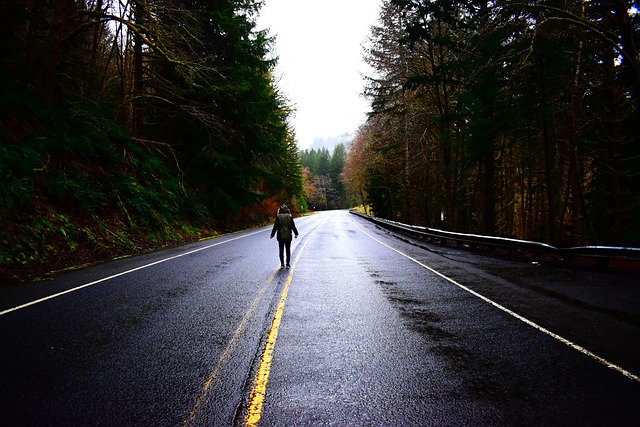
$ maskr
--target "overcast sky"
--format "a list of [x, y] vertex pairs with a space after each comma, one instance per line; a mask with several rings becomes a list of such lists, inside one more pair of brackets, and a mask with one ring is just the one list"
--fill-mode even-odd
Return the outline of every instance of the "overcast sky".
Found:
[[316, 138], [325, 138], [355, 132], [364, 121], [369, 107], [367, 101], [361, 97], [364, 85], [362, 74], [368, 74], [367, 66], [362, 61], [363, 52], [362, 46], [367, 40], [370, 26], [377, 22], [380, 0], [266, 0], [258, 20], [258, 29], [270, 29], [269, 35], [277, 37], [274, 54], [279, 58], [275, 76], [276, 83], [296, 111], [292, 121], [300, 150], [309, 148]]

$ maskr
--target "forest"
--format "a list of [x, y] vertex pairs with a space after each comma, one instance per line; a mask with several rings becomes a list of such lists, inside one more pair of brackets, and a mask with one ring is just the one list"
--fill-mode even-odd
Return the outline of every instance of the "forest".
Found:
[[342, 209], [354, 206], [353, 201], [348, 198], [342, 175], [346, 153], [345, 144], [338, 144], [330, 151], [324, 147], [317, 149], [312, 148], [300, 152], [300, 161], [303, 168], [304, 186], [304, 193], [308, 208], [314, 210]]
[[0, 279], [21, 279], [20, 266], [44, 271], [142, 251], [266, 223], [283, 201], [299, 212], [365, 205], [377, 216], [447, 230], [536, 240], [559, 246], [592, 245], [640, 246], [640, 6], [637, 0], [514, 1], [382, 0], [378, 23], [372, 27], [364, 55], [372, 70], [363, 89], [372, 110], [351, 143], [336, 148], [298, 151], [290, 119], [294, 111], [271, 77], [277, 60], [271, 55], [275, 40], [255, 27], [262, 0], [0, 0]]
[[273, 40], [255, 28], [261, 0], [0, 0], [0, 203], [0, 272], [3, 277], [18, 277], [16, 266], [30, 264], [52, 269], [203, 237], [271, 221], [280, 203], [285, 202], [298, 209], [306, 210], [301, 169], [294, 133], [287, 122], [292, 110], [270, 76], [276, 60], [268, 59]]
[[607, 245], [640, 246], [640, 17], [638, 1], [605, 0], [591, 1], [520, 1], [384, 0], [378, 23], [371, 30], [366, 59], [372, 70], [364, 90], [372, 106], [372, 114], [360, 129], [346, 159], [344, 174], [349, 191], [371, 206], [376, 215], [412, 224], [454, 231], [514, 237], [560, 245]]

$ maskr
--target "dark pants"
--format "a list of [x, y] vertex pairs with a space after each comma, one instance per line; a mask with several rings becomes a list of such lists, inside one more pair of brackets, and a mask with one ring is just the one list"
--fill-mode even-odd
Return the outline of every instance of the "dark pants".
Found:
[[279, 247], [279, 258], [280, 256], [281, 265], [285, 265], [284, 252], [285, 247], [286, 249], [286, 264], [289, 265], [290, 263], [290, 259], [291, 241], [286, 241], [280, 240], [278, 241]]

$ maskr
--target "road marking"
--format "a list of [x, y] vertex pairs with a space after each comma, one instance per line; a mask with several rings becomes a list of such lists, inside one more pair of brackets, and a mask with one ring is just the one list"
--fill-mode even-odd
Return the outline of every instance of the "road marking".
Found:
[[288, 292], [293, 275], [293, 271], [295, 267], [292, 266], [284, 286], [277, 306], [267, 338], [258, 371], [254, 379], [254, 384], [250, 394], [250, 402], [245, 420], [247, 426], [256, 426], [261, 417], [263, 404], [266, 394], [266, 390], [272, 362], [274, 350]]
[[320, 223], [307, 235], [306, 240], [300, 248], [294, 261], [292, 264], [284, 286], [274, 315], [261, 358], [261, 361], [255, 377], [252, 389], [249, 395], [249, 403], [247, 411], [245, 415], [245, 425], [249, 427], [256, 427], [262, 415], [262, 410], [266, 394], [266, 389], [270, 373], [274, 350], [279, 330], [289, 289], [294, 273], [296, 267], [303, 251], [310, 240], [311, 235], [317, 230]]
[[227, 243], [250, 236], [268, 231], [268, 229], [262, 229], [262, 230], [239, 236], [220, 242], [215, 243], [210, 245], [183, 253], [167, 258], [163, 259], [119, 273], [85, 284], [81, 285], [77, 287], [26, 303], [15, 307], [0, 311], [0, 316], [32, 306], [88, 287], [122, 276], [169, 261]]
[[196, 419], [197, 415], [201, 408], [208, 400], [208, 394], [214, 382], [226, 364], [232, 352], [235, 348], [240, 340], [240, 336], [244, 331], [268, 288], [276, 277], [278, 270], [275, 270], [271, 275], [260, 290], [254, 299], [249, 309], [236, 329], [232, 338], [223, 352], [216, 366], [202, 386], [200, 393], [196, 399], [196, 403], [188, 418], [184, 421], [183, 425], [192, 425]]
[[373, 240], [388, 248], [406, 258], [467, 292], [475, 296], [526, 324], [547, 335], [589, 357], [594, 360], [636, 382], [640, 382], [640, 376], [637, 375], [621, 367], [575, 343], [553, 332], [522, 316], [477, 292], [463, 285], [451, 278], [424, 264], [412, 257], [386, 244], [365, 231], [357, 225], [356, 225], [362, 232]]

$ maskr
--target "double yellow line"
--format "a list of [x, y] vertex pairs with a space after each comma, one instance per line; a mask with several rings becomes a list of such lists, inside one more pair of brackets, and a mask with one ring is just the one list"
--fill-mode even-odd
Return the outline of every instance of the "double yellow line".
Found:
[[323, 221], [315, 225], [311, 231], [307, 235], [305, 241], [300, 248], [293, 262], [282, 291], [280, 297], [270, 328], [262, 355], [260, 364], [257, 371], [249, 397], [249, 404], [244, 419], [246, 427], [256, 427], [262, 415], [263, 406], [266, 395], [266, 391], [268, 380], [270, 373], [274, 350], [279, 330], [289, 289], [294, 273], [296, 267], [307, 244], [320, 225], [327, 221], [327, 217]]
[[[317, 224], [307, 235], [304, 243], [297, 250], [297, 254], [288, 273], [269, 331], [258, 369], [249, 397], [249, 402], [244, 419], [247, 426], [256, 426], [261, 417], [263, 404], [266, 394], [266, 389], [272, 362], [274, 349], [281, 321], [288, 292], [296, 267], [303, 251], [319, 224]], [[238, 326], [226, 349], [222, 354], [215, 369], [203, 384], [200, 395], [196, 397], [196, 402], [192, 411], [184, 421], [183, 425], [188, 426], [194, 425], [199, 412], [208, 401], [208, 396], [214, 383], [230, 358], [232, 352], [239, 342], [240, 337], [246, 328], [250, 320], [264, 296], [266, 291], [281, 270], [279, 269], [274, 271], [259, 291], [246, 314]]]
[[284, 309], [289, 289], [296, 266], [309, 239], [307, 239], [299, 251], [293, 263], [286, 280], [272, 321], [256, 376], [255, 376], [252, 389], [249, 395], [249, 403], [247, 411], [245, 415], [245, 424], [250, 427], [256, 427], [262, 415], [262, 409], [266, 395], [266, 389], [273, 359], [273, 354]]
[[228, 361], [233, 351], [240, 341], [241, 335], [247, 327], [251, 318], [261, 302], [266, 291], [275, 278], [277, 271], [274, 271], [259, 291], [246, 314], [236, 329], [232, 338], [229, 342], [226, 348], [222, 354], [216, 366], [202, 386], [200, 394], [196, 398], [196, 402], [193, 409], [183, 423], [186, 427], [193, 425], [201, 408], [208, 402], [208, 396], [211, 388]]
[[247, 413], [245, 416], [245, 422], [247, 426], [256, 426], [261, 417], [262, 409], [266, 394], [266, 389], [271, 367], [275, 345], [280, 325], [289, 288], [293, 275], [293, 267], [288, 276], [281, 294], [276, 311], [274, 315], [260, 363], [250, 395], [250, 399]]

